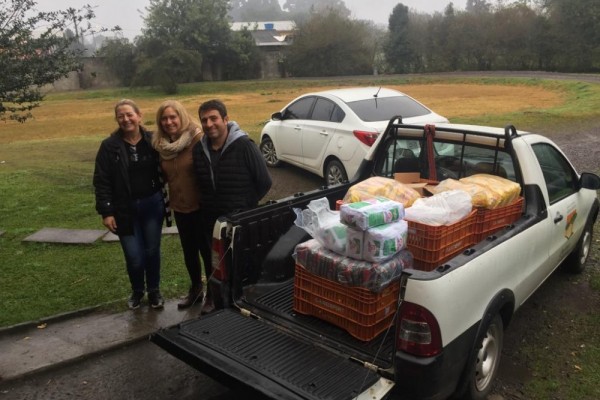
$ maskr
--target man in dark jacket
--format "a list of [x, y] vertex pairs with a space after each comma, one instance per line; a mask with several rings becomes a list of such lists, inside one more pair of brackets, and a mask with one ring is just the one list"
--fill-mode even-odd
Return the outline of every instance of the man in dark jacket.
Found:
[[[212, 273], [210, 247], [214, 224], [219, 216], [239, 210], [246, 210], [257, 206], [259, 201], [268, 193], [272, 183], [265, 161], [256, 145], [236, 122], [229, 121], [226, 107], [220, 100], [210, 100], [200, 105], [198, 112], [204, 135], [193, 149], [194, 169], [199, 182], [201, 201], [201, 210], [206, 240], [202, 254], [207, 280]], [[206, 313], [214, 309], [210, 293], [207, 293], [207, 300], [201, 312]]]

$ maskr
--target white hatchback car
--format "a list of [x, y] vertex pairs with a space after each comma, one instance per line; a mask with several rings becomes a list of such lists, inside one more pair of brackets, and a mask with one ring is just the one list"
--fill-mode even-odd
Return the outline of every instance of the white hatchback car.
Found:
[[284, 162], [295, 165], [325, 178], [327, 186], [346, 181], [355, 174], [370, 147], [380, 133], [384, 131], [391, 118], [401, 115], [403, 123], [448, 123], [446, 118], [434, 112], [406, 94], [389, 88], [371, 87], [361, 87], [330, 90], [306, 94], [295, 99], [279, 112], [274, 113], [261, 132], [260, 148], [268, 166], [275, 167]]

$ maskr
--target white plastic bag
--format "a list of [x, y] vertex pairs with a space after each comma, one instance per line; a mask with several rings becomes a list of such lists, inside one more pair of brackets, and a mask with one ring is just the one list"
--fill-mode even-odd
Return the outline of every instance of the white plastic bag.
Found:
[[430, 197], [422, 198], [416, 200], [413, 205], [405, 210], [405, 219], [411, 221], [433, 226], [450, 225], [467, 217], [472, 212], [472, 203], [470, 194], [462, 190], [449, 190], [434, 195]]
[[325, 198], [321, 198], [312, 201], [308, 204], [306, 209], [302, 210], [294, 208], [297, 217], [294, 223], [308, 233], [323, 246], [339, 254], [344, 255], [346, 251], [347, 233], [347, 227], [340, 222], [340, 215], [339, 211], [334, 211], [330, 209], [328, 200]]

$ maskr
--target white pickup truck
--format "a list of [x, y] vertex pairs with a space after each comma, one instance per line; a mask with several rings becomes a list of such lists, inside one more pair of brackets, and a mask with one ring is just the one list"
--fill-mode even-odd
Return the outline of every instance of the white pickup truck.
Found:
[[[504, 129], [451, 124], [435, 126], [435, 135], [426, 135], [424, 126], [404, 125], [396, 116], [372, 147], [356, 175], [349, 183], [298, 194], [250, 210], [222, 217], [214, 228], [213, 257], [215, 272], [210, 279], [211, 290], [215, 294], [218, 311], [155, 333], [150, 339], [170, 353], [223, 384], [274, 399], [443, 399], [451, 397], [485, 400], [499, 367], [504, 332], [515, 312], [558, 266], [563, 266], [575, 273], [582, 271], [589, 252], [593, 226], [598, 214], [599, 204], [596, 190], [600, 188], [600, 177], [590, 173], [578, 173], [554, 143], [541, 135], [518, 131], [510, 125]], [[368, 341], [358, 340], [343, 329], [317, 318], [295, 312], [293, 308], [295, 261], [292, 255], [295, 245], [308, 239], [306, 233], [294, 225], [294, 208], [303, 208], [312, 200], [326, 197], [333, 208], [353, 184], [373, 176], [393, 177], [399, 159], [416, 157], [422, 178], [460, 178], [480, 172], [500, 175], [519, 184], [524, 201], [522, 211], [515, 221], [484, 237], [452, 258], [428, 269], [407, 268], [402, 271], [396, 313], [390, 328]]]

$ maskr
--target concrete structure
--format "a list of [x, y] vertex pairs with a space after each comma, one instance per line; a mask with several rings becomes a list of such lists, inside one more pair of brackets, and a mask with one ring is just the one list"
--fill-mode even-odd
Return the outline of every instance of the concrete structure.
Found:
[[253, 37], [257, 46], [261, 52], [262, 57], [261, 68], [261, 78], [275, 78], [288, 76], [283, 65], [284, 55], [284, 48], [292, 42], [295, 25], [294, 21], [274, 21], [270, 22], [260, 21], [254, 22], [236, 22], [232, 23], [231, 28], [234, 32], [244, 29], [248, 29]]

